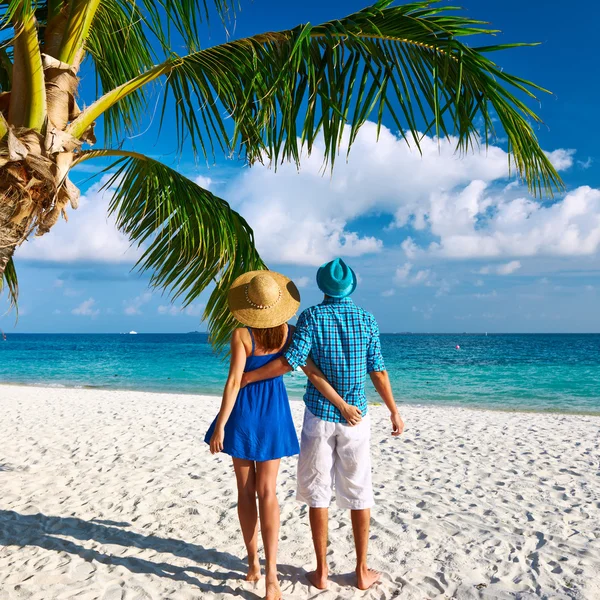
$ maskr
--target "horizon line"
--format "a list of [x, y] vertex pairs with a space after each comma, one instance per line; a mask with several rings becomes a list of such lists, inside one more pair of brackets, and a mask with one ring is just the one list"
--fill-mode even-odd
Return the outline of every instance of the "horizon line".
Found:
[[[434, 331], [398, 331], [394, 332], [386, 331], [382, 331], [380, 335], [484, 335], [482, 336], [491, 335], [600, 335], [600, 331], [580, 332], [574, 331], [566, 332], [546, 331], [542, 332], [526, 331], [517, 331], [497, 332], [475, 331], [438, 332]], [[123, 331], [101, 332], [8, 332], [4, 330], [5, 335], [10, 335], [192, 335], [196, 334], [209, 335], [209, 331], [167, 332], [155, 332], [149, 331], [132, 333]]]

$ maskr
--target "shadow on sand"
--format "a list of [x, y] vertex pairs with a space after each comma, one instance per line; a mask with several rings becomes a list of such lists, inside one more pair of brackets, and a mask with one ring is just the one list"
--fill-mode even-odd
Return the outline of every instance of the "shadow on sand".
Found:
[[[235, 589], [226, 581], [243, 579], [248, 565], [232, 554], [171, 538], [163, 538], [153, 535], [144, 535], [124, 529], [129, 523], [99, 520], [88, 521], [73, 517], [59, 517], [40, 514], [25, 515], [12, 511], [0, 510], [0, 546], [33, 546], [47, 550], [67, 553], [79, 556], [86, 561], [94, 560], [100, 563], [124, 567], [133, 573], [150, 574], [188, 583], [206, 592], [225, 593], [245, 599], [256, 599], [262, 597], [253, 592], [242, 589]], [[167, 553], [193, 561], [197, 565], [180, 567], [163, 562], [156, 562], [126, 555], [118, 556], [87, 548], [56, 536], [66, 536], [79, 540], [93, 540], [101, 544], [108, 544], [141, 549], [149, 549], [161, 553]], [[304, 571], [288, 565], [281, 565], [280, 573], [288, 580], [295, 582], [303, 581]], [[213, 584], [199, 580], [198, 576], [220, 580], [223, 584]], [[210, 567], [216, 564], [231, 570], [227, 572], [214, 572]]]

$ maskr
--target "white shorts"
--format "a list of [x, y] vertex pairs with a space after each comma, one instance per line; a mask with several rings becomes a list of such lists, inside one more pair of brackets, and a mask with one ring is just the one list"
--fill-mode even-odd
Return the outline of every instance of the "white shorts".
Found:
[[344, 423], [336, 423], [323, 420], [314, 415], [306, 408], [301, 437], [301, 449], [298, 464], [298, 482], [297, 499], [313, 508], [328, 508], [331, 502], [332, 492], [335, 486], [336, 503], [341, 509], [360, 510], [369, 508], [374, 505], [371, 476], [370, 439], [370, 421], [368, 413], [357, 426], [351, 427]]

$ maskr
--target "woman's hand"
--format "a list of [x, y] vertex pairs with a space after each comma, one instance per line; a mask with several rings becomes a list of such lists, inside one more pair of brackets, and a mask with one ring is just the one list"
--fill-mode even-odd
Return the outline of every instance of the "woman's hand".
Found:
[[347, 403], [340, 409], [342, 416], [347, 422], [349, 426], [354, 426], [358, 424], [362, 419], [362, 412], [358, 408]]
[[210, 450], [213, 455], [222, 451], [224, 446], [224, 428], [216, 428], [210, 440]]

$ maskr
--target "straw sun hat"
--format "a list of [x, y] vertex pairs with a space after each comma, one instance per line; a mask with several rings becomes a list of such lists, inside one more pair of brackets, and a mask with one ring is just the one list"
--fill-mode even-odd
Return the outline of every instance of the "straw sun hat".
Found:
[[300, 295], [296, 286], [290, 279], [279, 273], [272, 271], [260, 270], [246, 273], [236, 279], [229, 290], [228, 297], [229, 307], [233, 315], [238, 321], [247, 326], [259, 329], [275, 327], [287, 322], [290, 318], [296, 314], [300, 304]]

